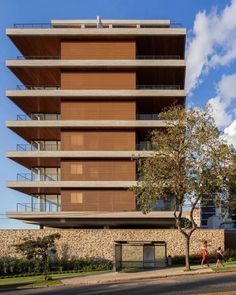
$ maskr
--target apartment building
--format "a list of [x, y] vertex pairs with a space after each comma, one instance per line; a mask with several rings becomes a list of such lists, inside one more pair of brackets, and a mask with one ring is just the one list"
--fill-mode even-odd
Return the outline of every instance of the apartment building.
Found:
[[[200, 208], [196, 208], [193, 212], [193, 217], [195, 224], [196, 222], [197, 227], [200, 227], [201, 225], [201, 212]], [[183, 212], [183, 217], [189, 220], [190, 221], [191, 221], [190, 212], [191, 214], [190, 210], [186, 210], [188, 211]]]
[[[159, 119], [158, 114], [165, 108], [174, 104], [185, 105], [185, 45], [186, 29], [173, 26], [169, 20], [98, 20], [55, 20], [48, 24], [18, 24], [6, 30], [7, 35], [22, 54], [15, 59], [6, 61], [6, 65], [20, 81], [21, 85], [17, 85], [16, 90], [7, 90], [5, 95], [23, 111], [15, 120], [7, 121], [6, 126], [22, 138], [22, 142], [17, 143], [16, 150], [7, 152], [7, 157], [20, 164], [16, 179], [7, 182], [7, 187], [28, 195], [28, 202], [16, 204], [16, 212], [8, 212], [6, 216], [44, 227], [67, 228], [115, 228], [174, 227], [172, 200], [160, 200], [149, 215], [143, 215], [137, 207], [135, 198], [129, 188], [136, 183], [138, 177], [133, 156], [148, 157], [152, 154], [149, 138], [150, 131], [156, 128], [165, 128], [167, 123]], [[28, 173], [21, 173], [22, 166], [28, 169]]]

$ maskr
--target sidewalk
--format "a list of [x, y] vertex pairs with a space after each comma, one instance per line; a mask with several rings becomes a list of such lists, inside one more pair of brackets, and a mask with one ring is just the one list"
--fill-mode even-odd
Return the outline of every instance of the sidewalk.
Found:
[[124, 282], [130, 281], [150, 279], [169, 277], [178, 276], [183, 276], [181, 275], [187, 276], [191, 275], [200, 274], [213, 273], [213, 269], [206, 267], [202, 268], [201, 266], [195, 266], [191, 267], [192, 271], [184, 271], [184, 266], [180, 267], [176, 267], [160, 269], [156, 270], [135, 272], [114, 272], [99, 274], [94, 274], [81, 277], [78, 277], [61, 279], [62, 283], [66, 285], [87, 285], [100, 284]]

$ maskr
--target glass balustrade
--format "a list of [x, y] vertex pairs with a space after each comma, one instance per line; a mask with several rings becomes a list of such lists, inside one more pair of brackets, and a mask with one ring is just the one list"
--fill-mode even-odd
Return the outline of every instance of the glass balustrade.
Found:
[[141, 85], [136, 85], [136, 89], [145, 89], [143, 90], [147, 89], [160, 90], [178, 90], [180, 89], [180, 85], [150, 85], [152, 84], [148, 85], [144, 85], [140, 84]]
[[61, 211], [61, 206], [58, 204], [53, 202], [49, 202], [49, 201], [44, 202], [40, 201], [42, 202], [24, 203], [17, 203], [17, 212], [57, 212]]
[[155, 114], [156, 113], [152, 114], [137, 114], [136, 116], [136, 120], [160, 120], [159, 115], [160, 114]]
[[60, 90], [60, 85], [25, 85], [21, 84], [16, 86], [16, 90]]
[[27, 173], [17, 173], [17, 181], [60, 181], [61, 179], [61, 178], [60, 174], [45, 174]]
[[17, 144], [16, 149], [18, 151], [57, 151], [61, 150], [61, 142], [59, 141], [34, 141], [30, 144]]
[[23, 114], [21, 114], [17, 115], [17, 119], [18, 121], [33, 120], [59, 120], [61, 119], [61, 115], [59, 114], [55, 114], [39, 113], [33, 113], [29, 115]]
[[141, 141], [137, 143], [136, 146], [136, 150], [145, 150], [149, 151], [154, 150], [153, 144], [149, 141]]
[[152, 59], [156, 60], [163, 59], [171, 60], [180, 59], [180, 55], [166, 55], [168, 54], [164, 55], [146, 55], [138, 54], [140, 55], [136, 55], [136, 59]]

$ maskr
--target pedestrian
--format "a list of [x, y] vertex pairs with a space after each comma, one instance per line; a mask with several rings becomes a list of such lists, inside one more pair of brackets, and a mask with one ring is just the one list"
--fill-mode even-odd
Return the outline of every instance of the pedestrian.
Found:
[[209, 264], [207, 262], [207, 257], [208, 253], [207, 248], [207, 241], [204, 241], [202, 248], [202, 255], [201, 266], [204, 267], [204, 263], [205, 265], [206, 263], [209, 268]]
[[218, 247], [217, 251], [216, 252], [216, 268], [218, 268], [220, 264], [224, 267], [223, 262], [223, 252], [221, 248], [222, 247]]

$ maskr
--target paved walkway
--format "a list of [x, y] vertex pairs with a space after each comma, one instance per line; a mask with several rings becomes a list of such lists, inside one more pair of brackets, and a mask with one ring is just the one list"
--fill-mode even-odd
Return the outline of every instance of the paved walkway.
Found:
[[199, 274], [211, 273], [214, 271], [210, 268], [206, 267], [202, 268], [201, 266], [191, 266], [192, 271], [184, 271], [184, 267], [178, 267], [166, 268], [155, 270], [148, 271], [132, 272], [113, 272], [98, 274], [92, 274], [84, 276], [71, 278], [67, 278], [61, 279], [62, 283], [66, 285], [88, 285], [99, 284], [114, 283], [130, 281], [143, 279], [151, 279], [167, 277], [192, 275]]

